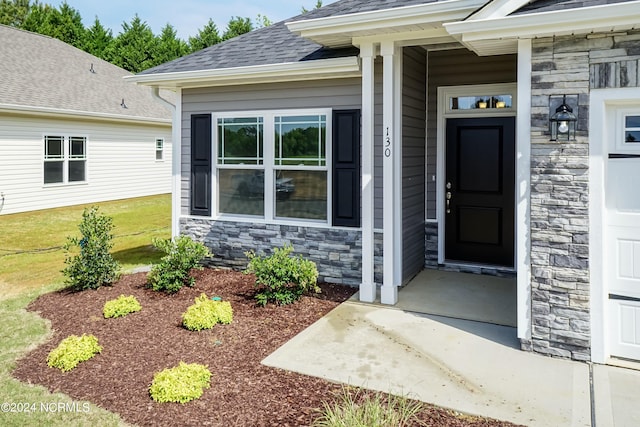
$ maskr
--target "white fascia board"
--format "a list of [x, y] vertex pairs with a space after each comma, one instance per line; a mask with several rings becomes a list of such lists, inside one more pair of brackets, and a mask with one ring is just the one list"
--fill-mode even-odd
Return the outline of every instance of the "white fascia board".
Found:
[[311, 38], [332, 35], [339, 33], [354, 33], [392, 27], [399, 27], [432, 23], [438, 23], [463, 19], [486, 3], [486, 0], [447, 0], [424, 4], [401, 7], [314, 19], [290, 22], [286, 23], [289, 30], [306, 38]]
[[68, 118], [73, 117], [86, 119], [132, 123], [138, 123], [153, 124], [165, 126], [171, 126], [173, 120], [148, 117], [134, 117], [115, 114], [90, 112], [75, 110], [53, 108], [10, 104], [0, 104], [0, 112], [13, 113], [29, 115], [44, 116], [56, 118]]
[[292, 63], [272, 64], [219, 69], [178, 72], [138, 75], [125, 77], [126, 80], [137, 84], [173, 88], [182, 87], [180, 88], [242, 84], [268, 83], [312, 79], [320, 79], [350, 77], [357, 77], [361, 76], [360, 63], [358, 56], [351, 57], [304, 61]]
[[448, 23], [443, 25], [451, 35], [460, 37], [463, 42], [472, 42], [478, 40], [483, 40], [507, 38], [530, 38], [550, 36], [560, 34], [571, 34], [588, 33], [594, 31], [608, 31], [614, 29], [627, 28], [631, 29], [640, 27], [640, 1], [632, 1], [630, 2], [554, 11], [511, 16], [499, 18]]
[[486, 19], [504, 17], [519, 9], [530, 2], [532, 0], [495, 0], [490, 2], [468, 18], [469, 20]]

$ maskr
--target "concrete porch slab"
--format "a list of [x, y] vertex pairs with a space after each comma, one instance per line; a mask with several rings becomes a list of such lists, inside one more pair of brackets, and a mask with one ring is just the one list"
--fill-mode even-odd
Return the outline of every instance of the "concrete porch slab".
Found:
[[517, 327], [517, 279], [475, 274], [454, 272], [430, 269], [426, 269], [421, 272], [405, 286], [400, 289], [398, 302], [395, 306], [403, 310], [483, 322], [513, 327]]
[[519, 351], [514, 328], [476, 322], [416, 314], [394, 309], [347, 301], [291, 340], [262, 362], [267, 365], [379, 391], [407, 394], [420, 400], [466, 413], [490, 417], [530, 426], [591, 426], [589, 371], [588, 364], [550, 358]]

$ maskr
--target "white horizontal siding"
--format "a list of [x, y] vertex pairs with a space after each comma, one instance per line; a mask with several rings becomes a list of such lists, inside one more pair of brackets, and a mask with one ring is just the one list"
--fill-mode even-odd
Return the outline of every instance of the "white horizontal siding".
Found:
[[[171, 192], [171, 128], [167, 125], [140, 125], [64, 119], [49, 119], [32, 116], [10, 115], [2, 114], [0, 118], [0, 192], [4, 194], [5, 201], [0, 214], [9, 214], [34, 210], [166, 193]], [[83, 136], [87, 138], [87, 181], [83, 183], [52, 185], [43, 185], [43, 135]], [[164, 161], [155, 161], [155, 138], [164, 138]]]

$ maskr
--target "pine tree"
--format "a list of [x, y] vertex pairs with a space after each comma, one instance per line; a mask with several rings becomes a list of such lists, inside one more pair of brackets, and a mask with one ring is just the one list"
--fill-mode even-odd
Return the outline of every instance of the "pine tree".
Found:
[[122, 31], [114, 40], [109, 49], [109, 55], [112, 63], [133, 73], [137, 73], [151, 67], [155, 64], [154, 58], [157, 51], [158, 41], [147, 23], [141, 20], [137, 13], [130, 23], [123, 22], [122, 27]]
[[36, 2], [32, 6], [23, 23], [23, 29], [56, 38], [66, 43], [79, 48], [84, 48], [86, 33], [79, 11], [70, 6], [65, 2], [57, 9], [47, 4], [43, 5]]
[[159, 37], [158, 38], [158, 43], [154, 58], [154, 65], [158, 65], [162, 63], [170, 61], [180, 57], [188, 53], [189, 49], [188, 45], [182, 40], [177, 37], [177, 32], [168, 22], [162, 29]]
[[216, 25], [211, 18], [208, 22], [202, 29], [201, 28], [195, 36], [189, 38], [189, 47], [191, 52], [194, 52], [203, 49], [212, 45], [220, 43], [222, 40], [220, 36]]
[[87, 29], [85, 41], [84, 50], [93, 55], [105, 60], [109, 61], [109, 49], [114, 40], [111, 30], [104, 27], [97, 16], [96, 17], [94, 23], [91, 27]]
[[222, 37], [223, 40], [227, 40], [249, 32], [253, 30], [253, 25], [250, 19], [251, 18], [234, 17], [228, 22], [226, 30]]
[[0, 24], [6, 25], [18, 28], [22, 28], [25, 20], [31, 8], [30, 0], [0, 0]]

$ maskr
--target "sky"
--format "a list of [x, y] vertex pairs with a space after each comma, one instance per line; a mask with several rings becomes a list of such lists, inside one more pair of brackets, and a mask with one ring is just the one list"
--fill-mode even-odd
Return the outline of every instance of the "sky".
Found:
[[[68, 4], [80, 12], [83, 19], [83, 24], [87, 27], [91, 26], [97, 16], [105, 27], [112, 29], [114, 37], [121, 32], [123, 22], [129, 23], [136, 14], [147, 23], [155, 34], [159, 34], [162, 27], [169, 23], [176, 29], [178, 37], [187, 41], [189, 36], [195, 35], [211, 18], [216, 24], [220, 33], [224, 32], [227, 23], [234, 16], [249, 17], [255, 22], [258, 14], [268, 17], [274, 23], [301, 13], [302, 6], [310, 10], [316, 5], [316, 0], [161, 0], [66, 0]], [[40, 2], [57, 7], [62, 4], [65, 0], [45, 0]], [[324, 6], [337, 0], [323, 0]]]

